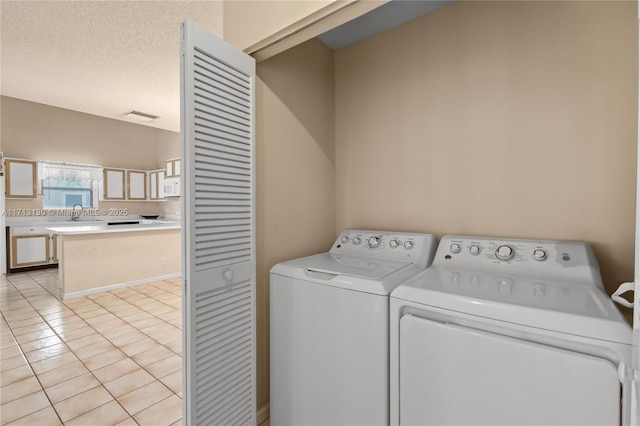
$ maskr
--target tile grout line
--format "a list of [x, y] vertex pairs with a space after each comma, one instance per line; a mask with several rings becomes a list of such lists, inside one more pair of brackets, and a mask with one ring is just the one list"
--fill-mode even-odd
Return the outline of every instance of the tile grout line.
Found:
[[[43, 394], [44, 394], [46, 398], [61, 424], [64, 424], [60, 416], [44, 387], [38, 375], [33, 369], [31, 363], [27, 357], [20, 342], [18, 341], [10, 324], [7, 320], [4, 313], [0, 312], [19, 350], [26, 362], [34, 377], [37, 381]], [[7, 282], [14, 288], [36, 313], [42, 319], [44, 319], [24, 295], [12, 282], [7, 279]], [[43, 409], [41, 409], [23, 416], [10, 421], [13, 422], [32, 414]], [[48, 323], [46, 324], [50, 327]], [[66, 347], [66, 342], [64, 342]], [[55, 332], [55, 330], [51, 329]]]
[[[91, 374], [100, 384], [88, 390], [94, 389], [99, 386], [103, 388], [120, 406], [129, 416], [133, 421], [137, 422], [125, 407], [120, 402], [104, 385], [105, 385], [93, 372], [85, 363], [84, 360], [80, 359], [75, 352], [60, 335], [53, 327], [45, 317], [43, 317], [38, 309], [34, 307], [31, 301], [27, 296], [8, 279], [7, 280], [36, 313], [65, 345], [76, 358]], [[58, 302], [65, 306], [69, 310], [96, 333], [108, 341], [113, 345], [113, 341], [105, 336], [91, 324], [86, 321], [86, 319], [79, 315], [73, 308], [66, 305], [63, 300], [61, 300], [52, 293], [39, 282], [27, 273], [28, 277], [51, 295]], [[174, 395], [178, 396], [181, 399], [179, 395], [166, 385], [161, 379], [155, 376], [131, 357], [122, 351], [119, 346], [114, 345], [117, 349], [140, 368], [149, 374], [158, 382], [168, 390], [171, 392], [171, 395], [147, 407], [140, 411], [141, 412], [164, 401]], [[62, 424], [64, 424], [55, 406], [52, 402], [45, 390], [38, 376], [31, 366], [31, 362], [27, 359], [21, 345], [17, 340], [11, 329], [10, 328], [13, 337], [29, 367], [39, 384], [42, 390], [54, 411], [60, 420]], [[156, 315], [149, 312], [132, 304], [118, 295], [109, 291], [108, 294], [132, 305], [139, 309], [172, 326], [174, 326]], [[108, 305], [87, 297], [85, 296], [81, 296], [86, 298], [101, 308], [120, 319], [123, 319], [114, 313], [107, 307]], [[162, 300], [156, 299], [154, 296], [150, 296], [135, 289], [129, 288], [140, 294], [155, 301], [159, 302], [166, 306], [173, 307]], [[139, 332], [144, 334], [158, 344], [159, 346], [166, 347], [166, 346], [136, 327], [132, 326]], [[70, 421], [107, 404], [112, 401], [108, 401], [108, 402], [79, 415], [68, 421]], [[169, 294], [174, 294], [157, 287], [150, 283], [148, 285]], [[182, 357], [182, 355], [176, 354], [173, 350], [166, 348], [170, 351], [174, 354]], [[58, 402], [61, 402], [77, 395], [74, 395]], [[164, 280], [162, 281], [172, 285], [174, 284]], [[61, 383], [74, 379], [76, 377], [66, 380]], [[5, 321], [9, 327], [9, 325], [5, 317]], [[62, 316], [54, 319], [64, 318]], [[103, 366], [104, 367], [113, 364], [113, 363]], [[81, 336], [77, 339], [83, 338]], [[51, 274], [52, 277], [56, 278]], [[174, 295], [179, 297], [178, 295]], [[101, 354], [97, 354], [96, 356]], [[34, 413], [30, 413], [29, 415]]]
[[[9, 282], [20, 295], [29, 305], [39, 317], [40, 317], [76, 358], [91, 374], [99, 384], [89, 390], [97, 388], [99, 386], [103, 388], [118, 404], [131, 419], [137, 423], [133, 416], [109, 390], [105, 385], [93, 372], [85, 363], [84, 360], [80, 359], [74, 350], [68, 345], [66, 340], [53, 327], [45, 317], [43, 317], [38, 309], [34, 307], [31, 301], [28, 297], [25, 297], [24, 293], [11, 282]], [[22, 355], [27, 362], [29, 368], [36, 379], [46, 397], [61, 423], [63, 424], [60, 414], [51, 400], [38, 376], [33, 369], [29, 360], [23, 350], [22, 345], [18, 342], [5, 317], [5, 321], [9, 327], [13, 338]], [[168, 397], [154, 403], [140, 411], [141, 412], [150, 408], [164, 401], [174, 395], [179, 396], [160, 379], [155, 376], [143, 366], [137, 362], [127, 354], [121, 350], [119, 346], [114, 345], [120, 352], [133, 362], [141, 369], [152, 376], [154, 380], [158, 382], [172, 393]], [[29, 276], [35, 283], [46, 290], [54, 298], [61, 303], [83, 322], [92, 329], [96, 333], [108, 341], [113, 345], [113, 342], [89, 323], [72, 308], [68, 306], [49, 291], [48, 289], [44, 288], [40, 282]], [[89, 298], [86, 298], [101, 308], [106, 310], [111, 314], [121, 319], [123, 319], [112, 313], [107, 306]], [[159, 345], [166, 348], [166, 346], [145, 333], [136, 327], [132, 326], [139, 332], [144, 334]], [[103, 404], [77, 416], [67, 421], [70, 421], [87, 413], [97, 409], [111, 402], [109, 401]], [[138, 291], [134, 290], [146, 297], [162, 303], [167, 306], [171, 306], [162, 301]], [[142, 308], [138, 308], [160, 320], [161, 320], [167, 323], [156, 315], [149, 312]], [[108, 292], [119, 299], [128, 303], [130, 303], [118, 295]], [[74, 395], [57, 402], [59, 403], [78, 395]], [[60, 384], [73, 379], [76, 377], [60, 382]], [[178, 355], [173, 350], [169, 349], [173, 354]], [[104, 368], [116, 362], [103, 366]], [[19, 417], [22, 418], [34, 413], [30, 413], [25, 416]], [[100, 355], [99, 353], [94, 356]], [[19, 420], [19, 418], [14, 420]], [[77, 338], [81, 339], [82, 337]]]

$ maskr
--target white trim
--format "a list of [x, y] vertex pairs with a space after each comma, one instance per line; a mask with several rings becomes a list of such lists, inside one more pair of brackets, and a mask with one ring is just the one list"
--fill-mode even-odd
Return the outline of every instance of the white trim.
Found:
[[181, 273], [174, 273], [166, 275], [147, 278], [144, 279], [126, 282], [95, 288], [75, 292], [67, 293], [60, 293], [60, 297], [64, 300], [76, 297], [85, 296], [90, 294], [94, 294], [139, 285], [181, 277]]
[[370, 1], [349, 0], [345, 1], [336, 1], [305, 17], [283, 29], [244, 49], [244, 52], [253, 56], [259, 62], [267, 59], [290, 48], [303, 43], [325, 32], [363, 15], [388, 2], [389, 0]]

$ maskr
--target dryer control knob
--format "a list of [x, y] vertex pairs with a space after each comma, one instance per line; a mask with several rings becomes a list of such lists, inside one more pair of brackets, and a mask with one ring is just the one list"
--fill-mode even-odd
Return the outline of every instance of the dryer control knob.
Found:
[[376, 248], [380, 243], [380, 238], [376, 236], [371, 236], [373, 237], [369, 237], [368, 242], [369, 247], [372, 248]]
[[502, 245], [497, 248], [495, 252], [495, 256], [500, 260], [502, 261], [506, 261], [510, 260], [514, 257], [515, 253], [514, 249], [511, 247], [507, 245]]
[[349, 241], [349, 237], [345, 235], [345, 236], [342, 237], [341, 240], [342, 243], [345, 244]]
[[461, 246], [457, 243], [452, 243], [450, 247], [451, 252], [455, 254], [460, 253], [461, 249]]
[[472, 245], [470, 248], [470, 253], [473, 255], [478, 255], [480, 252], [480, 247], [476, 245]]
[[408, 250], [412, 249], [414, 245], [415, 244], [411, 241], [405, 241], [404, 244], [404, 248]]
[[546, 253], [545, 251], [540, 249], [536, 249], [533, 253], [533, 258], [538, 261], [542, 261], [546, 259]]
[[354, 245], [356, 245], [360, 244], [361, 240], [359, 237], [354, 237], [352, 241]]
[[389, 242], [390, 247], [393, 248], [397, 248], [399, 246], [399, 242], [398, 241], [394, 239]]

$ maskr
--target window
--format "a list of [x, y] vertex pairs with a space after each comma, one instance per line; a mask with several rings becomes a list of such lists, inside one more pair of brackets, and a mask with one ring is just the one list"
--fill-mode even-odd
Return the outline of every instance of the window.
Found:
[[46, 209], [67, 208], [71, 208], [76, 204], [80, 204], [85, 208], [97, 208], [98, 198], [98, 186], [101, 175], [101, 167], [57, 162], [41, 161], [39, 164], [41, 168], [43, 199], [43, 207]]

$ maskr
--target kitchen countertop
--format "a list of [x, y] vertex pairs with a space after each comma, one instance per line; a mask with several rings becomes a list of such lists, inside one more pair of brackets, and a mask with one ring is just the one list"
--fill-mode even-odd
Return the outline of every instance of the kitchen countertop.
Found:
[[176, 229], [181, 229], [180, 221], [172, 220], [132, 220], [140, 223], [134, 224], [113, 224], [119, 222], [97, 221], [79, 221], [70, 226], [67, 221], [64, 226], [52, 226], [45, 229], [60, 235], [100, 234], [109, 233], [117, 233], [139, 231], [152, 231]]

